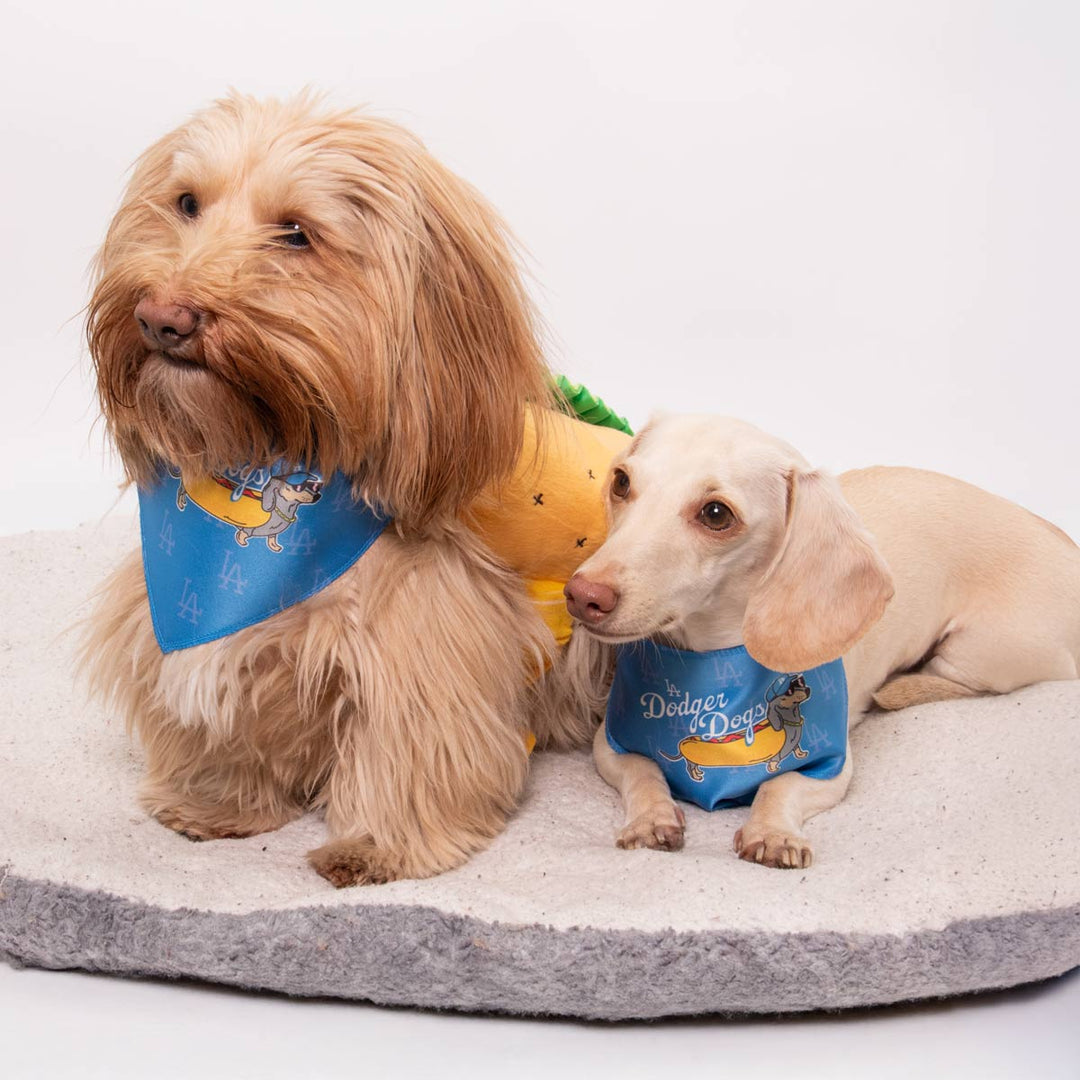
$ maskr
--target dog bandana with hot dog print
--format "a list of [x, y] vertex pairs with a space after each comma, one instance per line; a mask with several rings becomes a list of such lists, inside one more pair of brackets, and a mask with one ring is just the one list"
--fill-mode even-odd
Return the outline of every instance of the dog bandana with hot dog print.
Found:
[[319, 473], [286, 465], [265, 468], [234, 470], [187, 485], [175, 472], [163, 472], [154, 488], [139, 491], [143, 564], [155, 634], [163, 653], [186, 648], [220, 638], [257, 623], [313, 595], [341, 575], [361, 557], [382, 532], [389, 520], [364, 502], [354, 500], [349, 482], [339, 473], [324, 482]]
[[680, 650], [642, 641], [620, 647], [606, 715], [607, 742], [619, 753], [637, 753], [657, 761], [674, 796], [709, 810], [749, 803], [760, 784], [784, 771], [798, 770], [816, 779], [830, 779], [840, 772], [845, 759], [847, 731], [847, 686], [841, 659], [804, 672], [784, 673], [768, 670], [751, 657], [744, 646], [699, 653]]
[[[388, 521], [367, 504], [352, 501], [349, 482], [338, 473], [324, 483], [319, 474], [284, 466], [267, 469], [230, 471], [186, 488], [172, 470], [152, 490], [139, 492], [144, 564], [155, 634], [165, 652], [213, 640], [252, 625], [314, 594], [349, 568], [379, 536]], [[602, 492], [609, 460], [630, 441], [628, 424], [584, 388], [559, 377], [559, 394], [573, 414], [545, 409], [542, 424], [530, 410], [525, 413], [522, 449], [513, 475], [483, 493], [466, 512], [465, 519], [505, 564], [522, 576], [531, 599], [560, 646], [568, 643], [572, 625], [562, 590], [577, 566], [603, 542], [606, 530]], [[541, 453], [539, 427], [547, 436]]]

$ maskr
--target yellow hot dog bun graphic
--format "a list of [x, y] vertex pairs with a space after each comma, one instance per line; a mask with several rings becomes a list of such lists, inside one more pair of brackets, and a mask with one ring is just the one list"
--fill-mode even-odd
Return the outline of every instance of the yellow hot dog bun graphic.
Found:
[[764, 763], [778, 754], [784, 744], [785, 736], [783, 731], [776, 731], [767, 722], [755, 728], [754, 742], [748, 745], [743, 734], [724, 740], [709, 740], [694, 736], [683, 739], [678, 748], [680, 756], [688, 762], [701, 767], [746, 766]]
[[245, 489], [236, 500], [232, 497], [237, 488], [233, 482], [222, 476], [216, 475], [209, 478], [202, 478], [189, 484], [184, 480], [184, 490], [190, 499], [208, 513], [235, 526], [245, 528], [256, 528], [269, 520], [270, 514], [262, 509], [260, 493]]

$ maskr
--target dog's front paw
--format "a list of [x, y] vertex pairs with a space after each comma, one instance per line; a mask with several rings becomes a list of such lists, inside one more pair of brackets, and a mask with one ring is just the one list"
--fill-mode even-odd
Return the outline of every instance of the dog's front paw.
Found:
[[271, 813], [265, 810], [238, 811], [227, 806], [217, 806], [193, 802], [163, 803], [157, 802], [146, 807], [157, 821], [192, 841], [203, 841], [227, 839], [242, 839], [277, 829], [300, 814], [298, 808], [288, 808]]
[[791, 869], [804, 869], [811, 866], [813, 855], [811, 843], [804, 838], [779, 832], [765, 832], [745, 827], [736, 832], [734, 839], [734, 848], [741, 859], [774, 868]]
[[643, 847], [657, 850], [670, 851], [680, 850], [684, 847], [685, 824], [685, 814], [672, 801], [665, 806], [658, 806], [637, 817], [620, 831], [616, 839], [616, 847], [623, 849], [634, 849]]
[[234, 824], [201, 819], [185, 811], [184, 806], [155, 809], [153, 816], [162, 824], [190, 840], [199, 842], [211, 840], [244, 838], [253, 834], [248, 831], [241, 831]]
[[341, 888], [356, 885], [385, 884], [402, 876], [400, 869], [392, 865], [391, 860], [377, 848], [371, 838], [366, 838], [334, 840], [308, 853], [307, 857], [310, 865], [323, 877], [336, 887]]

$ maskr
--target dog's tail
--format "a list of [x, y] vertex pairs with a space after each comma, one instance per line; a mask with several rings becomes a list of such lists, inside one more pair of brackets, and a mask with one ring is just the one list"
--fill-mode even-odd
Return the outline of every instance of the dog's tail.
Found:
[[672, 756], [668, 755], [661, 750], [656, 751], [662, 757], [671, 762], [675, 763], [683, 761], [684, 759], [682, 755]]

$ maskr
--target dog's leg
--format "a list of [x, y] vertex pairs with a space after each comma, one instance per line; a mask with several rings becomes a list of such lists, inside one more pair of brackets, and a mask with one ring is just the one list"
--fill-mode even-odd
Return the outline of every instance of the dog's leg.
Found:
[[934, 701], [951, 700], [975, 695], [975, 691], [952, 680], [940, 676], [922, 672], [899, 675], [885, 684], [873, 695], [874, 702], [881, 708], [887, 710], [897, 710]]
[[408, 877], [425, 877], [459, 865], [501, 831], [523, 787], [529, 766], [524, 732], [527, 685], [542, 650], [541, 626], [517, 578], [490, 565], [473, 540], [407, 541], [388, 533], [381, 542], [384, 557], [372, 579], [363, 635], [356, 638], [355, 653], [343, 658], [349, 685], [337, 711], [336, 758], [322, 797], [332, 840], [308, 855], [313, 868], [337, 886], [383, 882]]
[[619, 754], [608, 744], [605, 723], [596, 730], [593, 745], [594, 760], [601, 776], [620, 793], [625, 814], [625, 824], [616, 837], [616, 847], [627, 849], [643, 847], [672, 851], [681, 849], [684, 844], [685, 815], [672, 799], [668, 784], [656, 762], [639, 754]]
[[949, 636], [923, 670], [928, 673], [954, 682], [967, 688], [974, 694], [984, 693], [1003, 694], [1037, 682], [1078, 678], [1078, 660], [1058, 642], [1022, 637], [1009, 625], [988, 625], [959, 631]]
[[[200, 840], [245, 837], [277, 829], [304, 813], [304, 788], [313, 788], [319, 767], [318, 753], [313, 754], [310, 740], [292, 739], [290, 745], [291, 760], [277, 761], [267, 738], [261, 756], [251, 749], [259, 741], [248, 733], [220, 738], [204, 727], [188, 727], [149, 710], [136, 721], [147, 758], [147, 773], [139, 788], [139, 803], [161, 823], [191, 839]], [[251, 717], [253, 728], [259, 722]]]
[[329, 731], [310, 714], [299, 720], [292, 671], [282, 664], [265, 666], [239, 651], [230, 639], [179, 652], [166, 659], [158, 647], [147, 612], [146, 588], [140, 555], [135, 552], [106, 583], [82, 646], [81, 664], [93, 689], [124, 717], [129, 731], [137, 731], [146, 755], [146, 774], [138, 795], [146, 810], [169, 828], [195, 839], [247, 836], [277, 828], [301, 814], [306, 795], [317, 787], [329, 754]]
[[818, 780], [796, 771], [788, 772], [765, 782], [759, 787], [751, 808], [750, 817], [734, 836], [734, 849], [742, 859], [777, 868], [807, 868], [812, 862], [811, 842], [801, 835], [804, 824], [811, 817], [838, 804], [846, 793], [852, 776], [852, 758], [849, 744], [843, 769], [834, 779]]
[[300, 803], [282, 798], [278, 785], [264, 783], [238, 772], [228, 773], [222, 770], [215, 773], [214, 784], [219, 798], [216, 802], [176, 787], [179, 776], [147, 776], [139, 786], [139, 803], [160, 823], [192, 840], [205, 840], [243, 838], [278, 829], [304, 812]]
[[939, 651], [918, 671], [891, 679], [872, 696], [880, 708], [893, 710], [940, 700], [948, 700], [985, 694], [1007, 693], [1034, 682], [1077, 678], [1077, 664], [1071, 653], [1059, 645], [1030, 639], [1016, 634], [1010, 625], [969, 627], [951, 633], [939, 647]]

